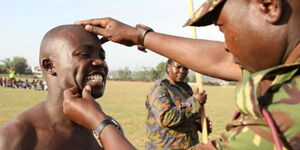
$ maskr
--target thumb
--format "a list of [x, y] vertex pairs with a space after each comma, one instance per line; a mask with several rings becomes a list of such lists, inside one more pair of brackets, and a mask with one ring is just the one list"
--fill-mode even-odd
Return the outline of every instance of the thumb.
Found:
[[92, 90], [90, 85], [86, 85], [83, 90], [82, 93], [82, 98], [93, 98], [91, 95], [91, 90]]
[[194, 93], [199, 93], [199, 88], [197, 86], [194, 90]]

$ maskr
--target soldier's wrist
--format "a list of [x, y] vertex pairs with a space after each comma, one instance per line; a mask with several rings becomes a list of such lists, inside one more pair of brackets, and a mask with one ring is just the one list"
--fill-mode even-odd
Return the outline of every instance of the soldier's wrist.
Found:
[[102, 112], [97, 112], [99, 113], [95, 113], [97, 114], [95, 115], [93, 121], [92, 122], [93, 126], [92, 124], [93, 128], [91, 129], [96, 130], [97, 126], [98, 126], [99, 122], [101, 122], [109, 118]]
[[145, 52], [148, 52], [144, 49], [146, 49], [144, 45], [144, 41], [146, 34], [150, 32], [154, 32], [154, 30], [149, 27], [145, 25], [139, 24], [137, 24], [136, 27], [138, 36], [137, 39], [137, 44], [138, 50]]

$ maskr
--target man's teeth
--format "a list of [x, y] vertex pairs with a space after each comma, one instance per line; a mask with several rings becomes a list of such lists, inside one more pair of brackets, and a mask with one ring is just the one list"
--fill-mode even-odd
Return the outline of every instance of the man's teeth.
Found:
[[89, 81], [96, 82], [102, 82], [103, 79], [101, 75], [90, 75], [92, 76], [88, 76], [87, 80]]

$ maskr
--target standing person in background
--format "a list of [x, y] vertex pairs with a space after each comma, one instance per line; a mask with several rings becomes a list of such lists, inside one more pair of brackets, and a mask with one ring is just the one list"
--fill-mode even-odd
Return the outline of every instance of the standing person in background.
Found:
[[3, 85], [3, 80], [1, 76], [0, 78], [0, 87], [4, 86]]
[[10, 87], [15, 88], [16, 87], [15, 83], [16, 85], [16, 77], [15, 68], [13, 67], [11, 67], [9, 73], [9, 77]]
[[206, 102], [207, 96], [204, 91], [200, 93], [197, 88], [193, 94], [192, 89], [185, 80], [188, 74], [189, 69], [174, 61], [170, 59], [168, 59], [166, 68], [167, 76], [155, 82], [154, 86], [151, 88], [150, 93], [147, 97], [146, 102], [146, 106], [148, 114], [147, 116], [146, 127], [147, 141], [145, 146], [147, 150], [160, 149], [186, 149], [199, 143], [198, 132], [196, 131], [201, 130], [200, 125], [197, 121], [200, 119], [199, 112], [201, 106]]

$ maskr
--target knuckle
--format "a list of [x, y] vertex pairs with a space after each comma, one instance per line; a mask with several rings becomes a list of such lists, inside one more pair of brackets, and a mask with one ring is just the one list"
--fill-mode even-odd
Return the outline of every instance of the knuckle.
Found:
[[93, 25], [91, 28], [92, 32], [96, 32], [96, 29]]
[[111, 17], [107, 17], [106, 16], [105, 21], [108, 22], [113, 19]]

